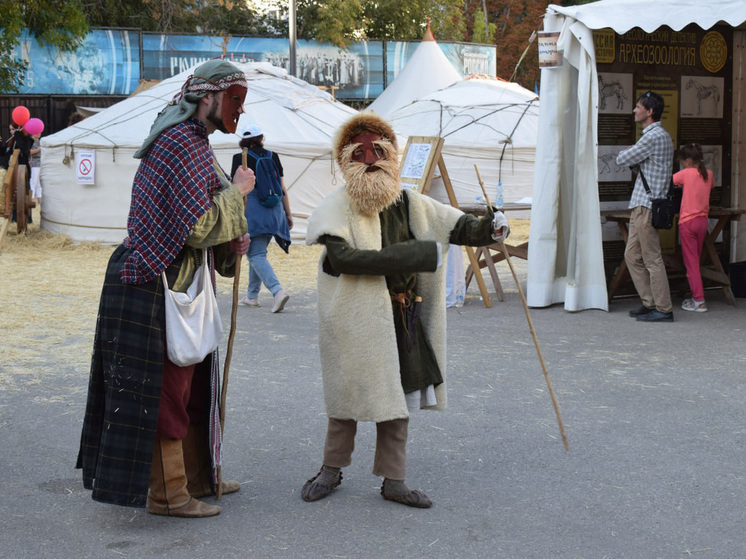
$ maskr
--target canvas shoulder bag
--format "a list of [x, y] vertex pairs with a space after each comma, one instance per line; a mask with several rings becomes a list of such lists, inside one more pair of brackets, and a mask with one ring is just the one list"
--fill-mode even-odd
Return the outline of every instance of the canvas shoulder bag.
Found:
[[185, 293], [172, 291], [169, 287], [165, 272], [161, 272], [164, 286], [167, 355], [170, 361], [179, 366], [186, 366], [202, 362], [207, 355], [215, 351], [222, 337], [223, 328], [216, 297], [212, 284], [209, 265], [207, 260], [208, 250], [203, 248], [201, 264], [195, 272], [193, 281]]
[[[656, 199], [651, 198], [652, 208], [652, 224], [655, 229], [672, 229], [675, 216], [680, 211], [682, 188], [674, 185], [671, 177], [665, 197]], [[651, 191], [641, 168], [638, 169], [645, 190], [650, 198]]]

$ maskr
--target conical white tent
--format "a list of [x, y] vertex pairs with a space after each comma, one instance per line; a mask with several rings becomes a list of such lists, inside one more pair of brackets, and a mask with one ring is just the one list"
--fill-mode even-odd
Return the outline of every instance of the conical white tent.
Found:
[[428, 24], [427, 30], [422, 41], [405, 65], [396, 77], [367, 109], [375, 112], [385, 118], [398, 109], [405, 106], [426, 95], [463, 79], [446, 57], [436, 42]]
[[[147, 136], [155, 117], [179, 90], [193, 67], [55, 134], [43, 138], [41, 174], [44, 190], [41, 227], [56, 233], [64, 233], [75, 240], [119, 243], [126, 235], [126, 221], [129, 208], [132, 182], [139, 162], [133, 155]], [[292, 238], [304, 239], [306, 230], [306, 220], [318, 203], [341, 182], [331, 155], [332, 137], [339, 126], [356, 111], [333, 100], [329, 94], [266, 63], [235, 63], [246, 74], [249, 84], [244, 117], [260, 125], [265, 134], [265, 146], [280, 155], [295, 221]], [[222, 166], [229, 172], [233, 155], [239, 151], [237, 136], [216, 132], [209, 139]], [[81, 153], [91, 153], [93, 184], [79, 184], [78, 160]]]
[[[444, 162], [460, 206], [474, 205], [476, 197], [482, 195], [474, 167], [477, 164], [491, 200], [494, 202], [498, 181], [502, 182], [505, 202], [514, 202], [531, 196], [533, 188], [533, 172], [537, 139], [539, 100], [538, 96], [517, 84], [494, 79], [475, 78], [460, 81], [423, 97], [391, 113], [387, 118], [400, 136], [439, 136], [445, 139], [443, 150]], [[430, 195], [447, 204], [448, 200], [442, 185], [435, 181]]]

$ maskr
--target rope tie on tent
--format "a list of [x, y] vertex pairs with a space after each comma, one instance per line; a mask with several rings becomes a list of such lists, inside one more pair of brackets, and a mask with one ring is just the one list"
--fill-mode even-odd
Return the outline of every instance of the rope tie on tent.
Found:
[[[439, 109], [439, 135], [444, 138], [461, 130], [469, 126], [476, 124], [485, 119], [498, 113], [509, 109], [523, 106], [523, 110], [514, 127], [508, 135], [500, 142], [503, 146], [498, 162], [498, 180], [501, 181], [502, 165], [508, 144], [513, 145], [512, 137], [523, 119], [529, 110], [537, 99], [531, 99], [528, 103], [513, 103], [491, 111], [477, 118], [469, 117], [469, 122], [453, 130], [447, 134], [443, 134], [444, 120], [444, 112], [446, 112], [453, 118], [457, 116], [464, 117], [468, 115], [460, 114], [455, 110], [449, 110], [444, 106], [442, 102], [437, 102]], [[501, 131], [492, 126], [487, 126], [500, 135]]]

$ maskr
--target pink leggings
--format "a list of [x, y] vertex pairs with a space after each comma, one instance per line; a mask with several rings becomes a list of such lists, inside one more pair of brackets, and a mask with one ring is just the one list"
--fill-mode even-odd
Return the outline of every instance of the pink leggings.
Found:
[[708, 219], [704, 216], [699, 216], [679, 225], [679, 233], [681, 245], [682, 256], [692, 296], [695, 301], [704, 301], [704, 293], [700, 267], [701, 256], [704, 239], [707, 234]]

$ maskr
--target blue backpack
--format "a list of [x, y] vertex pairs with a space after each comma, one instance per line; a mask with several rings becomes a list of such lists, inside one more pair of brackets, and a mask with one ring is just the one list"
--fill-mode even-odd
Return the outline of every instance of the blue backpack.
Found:
[[266, 151], [265, 155], [258, 155], [251, 151], [247, 153], [254, 158], [256, 163], [255, 168], [256, 183], [254, 189], [258, 200], [262, 206], [269, 208], [276, 206], [281, 200], [283, 195], [281, 180], [278, 169], [273, 160], [273, 155], [271, 151]]

